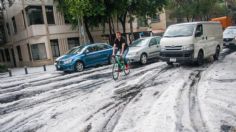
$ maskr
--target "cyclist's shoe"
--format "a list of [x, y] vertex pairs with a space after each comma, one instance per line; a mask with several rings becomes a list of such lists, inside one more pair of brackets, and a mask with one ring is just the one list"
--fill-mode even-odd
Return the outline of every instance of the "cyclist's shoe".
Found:
[[126, 71], [128, 68], [129, 70], [129, 65], [127, 63], [125, 66]]

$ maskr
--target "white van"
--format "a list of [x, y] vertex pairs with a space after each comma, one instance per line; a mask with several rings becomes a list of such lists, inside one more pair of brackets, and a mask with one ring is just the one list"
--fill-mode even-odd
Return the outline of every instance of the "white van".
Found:
[[236, 46], [236, 26], [231, 26], [229, 27], [228, 27], [224, 30], [223, 35], [224, 46], [230, 48], [235, 48]]
[[223, 46], [223, 42], [222, 27], [220, 23], [218, 22], [192, 22], [188, 23], [185, 23], [172, 25], [168, 27], [163, 36], [163, 37], [160, 42], [161, 49], [160, 56], [161, 60], [166, 61], [170, 66], [174, 63], [196, 62], [197, 62], [198, 65], [202, 65], [204, 63], [204, 59], [208, 57], [213, 56], [215, 60], [217, 60], [219, 56], [219, 54]]

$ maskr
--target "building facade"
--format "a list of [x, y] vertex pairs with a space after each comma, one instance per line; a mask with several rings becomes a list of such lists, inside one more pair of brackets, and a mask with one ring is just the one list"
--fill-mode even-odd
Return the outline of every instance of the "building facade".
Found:
[[[15, 0], [11, 3], [5, 3], [5, 9], [3, 12], [4, 21], [3, 19], [3, 26], [5, 30], [5, 44], [0, 44], [0, 63], [4, 63], [9, 67], [38, 66], [52, 64], [53, 64], [56, 58], [64, 54], [73, 47], [78, 46], [82, 43], [88, 42], [88, 37], [83, 37], [79, 38], [80, 35], [78, 30], [73, 30], [70, 24], [64, 19], [64, 15], [57, 10], [57, 5], [56, 0]], [[133, 32], [137, 34], [141, 32], [163, 33], [167, 26], [166, 15], [165, 11], [156, 15], [147, 19], [149, 20], [145, 23], [142, 19], [134, 17], [134, 20], [132, 24]], [[105, 27], [99, 27], [91, 29], [91, 33], [94, 38], [95, 42], [107, 42], [110, 40], [107, 38], [103, 38], [104, 34], [109, 34], [109, 29], [107, 24]], [[113, 24], [113, 31], [123, 31], [122, 26], [119, 21], [114, 19]], [[130, 34], [131, 30], [129, 21], [129, 17], [127, 15], [126, 24], [126, 29], [127, 35]]]
[[[159, 35], [163, 34], [166, 28], [169, 21], [173, 22], [175, 20], [171, 20], [167, 21], [168, 13], [167, 15], [165, 10], [162, 12], [156, 13], [154, 16], [150, 17], [140, 18], [133, 16], [134, 18], [132, 24], [132, 30], [135, 36], [136, 36], [135, 38], [139, 37], [139, 33], [146, 32], [144, 33], [148, 33], [145, 35], [151, 35], [151, 33], [154, 35]], [[109, 25], [107, 24], [106, 23], [105, 27], [101, 27], [95, 28], [90, 31], [92, 31], [91, 33], [96, 43], [97, 42], [108, 42], [109, 40], [108, 35], [109, 37]], [[114, 38], [114, 33], [118, 31], [123, 32], [123, 29], [121, 23], [115, 18], [113, 18], [112, 29], [112, 33]], [[126, 29], [126, 38], [129, 38], [129, 36], [131, 33], [131, 26], [129, 20], [129, 15], [127, 15], [125, 27]], [[103, 36], [106, 35], [106, 37]], [[129, 43], [129, 40], [128, 41]]]
[[76, 46], [80, 45], [79, 32], [76, 30], [72, 30], [71, 26], [68, 22], [64, 20], [64, 15], [57, 10], [56, 2], [52, 0], [15, 0], [10, 6], [9, 3], [5, 3], [6, 7], [3, 13], [4, 15], [4, 25], [6, 37], [6, 43], [0, 45], [0, 62], [5, 64], [10, 67], [33, 66], [40, 66], [46, 64], [53, 64], [55, 59], [59, 56], [66, 53], [70, 49]]

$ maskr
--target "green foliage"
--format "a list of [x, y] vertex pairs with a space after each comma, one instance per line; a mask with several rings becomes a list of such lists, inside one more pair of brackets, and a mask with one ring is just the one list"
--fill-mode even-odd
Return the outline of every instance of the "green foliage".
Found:
[[213, 17], [217, 17], [225, 15], [225, 6], [223, 1], [221, 0], [169, 0], [169, 3], [168, 8], [171, 12], [171, 17], [183, 18], [187, 18], [188, 20], [192, 19], [193, 20], [197, 19], [198, 20], [207, 20]]
[[[84, 20], [89, 28], [91, 28], [95, 26], [103, 25], [103, 26], [107, 23], [109, 24], [110, 32], [111, 35], [112, 28], [113, 18], [119, 18], [119, 19], [123, 26], [121, 27], [125, 28], [124, 24], [125, 25], [127, 14], [131, 14], [128, 16], [130, 17], [130, 21], [133, 21], [133, 15], [137, 16], [137, 17], [141, 16], [142, 17], [151, 16], [159, 11], [161, 11], [166, 3], [167, 5], [167, 0], [57, 0], [58, 4], [59, 2], [58, 7], [59, 11], [63, 12], [66, 20], [67, 20], [72, 24], [74, 28], [78, 26], [78, 22], [81, 22], [81, 20]], [[89, 32], [88, 28], [86, 31]], [[125, 29], [122, 30], [125, 32]]]
[[[65, 19], [69, 21], [74, 27], [78, 26], [78, 21], [80, 21], [85, 17], [95, 18], [98, 16], [104, 15], [105, 8], [102, 2], [104, 0], [58, 0], [59, 3], [58, 7], [61, 12], [63, 12], [66, 18]], [[98, 19], [94, 19], [91, 21], [95, 21]]]

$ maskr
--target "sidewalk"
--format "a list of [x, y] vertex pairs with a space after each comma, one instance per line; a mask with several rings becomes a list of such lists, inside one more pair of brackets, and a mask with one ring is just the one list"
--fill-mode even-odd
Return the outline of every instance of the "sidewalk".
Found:
[[[29, 75], [40, 73], [45, 73], [43, 72], [47, 73], [51, 73], [55, 71], [56, 71], [56, 69], [54, 65], [46, 65], [46, 70], [45, 72], [43, 66], [39, 67], [27, 67], [28, 72], [28, 76]], [[11, 69], [12, 73], [13, 78], [15, 76], [19, 76], [26, 75], [25, 72], [25, 71], [24, 67], [19, 67], [21, 68], [13, 68]], [[2, 78], [9, 77], [9, 73], [7, 72], [3, 73], [0, 73], [0, 79]]]

